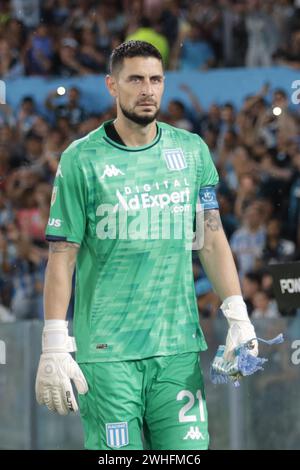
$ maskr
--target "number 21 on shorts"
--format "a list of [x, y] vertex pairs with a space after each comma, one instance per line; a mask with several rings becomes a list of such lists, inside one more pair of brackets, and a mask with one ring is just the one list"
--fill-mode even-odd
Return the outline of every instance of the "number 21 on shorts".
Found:
[[[198, 420], [196, 415], [186, 415], [194, 406], [195, 402], [195, 398], [193, 394], [188, 390], [183, 390], [178, 393], [176, 397], [177, 401], [181, 401], [186, 398], [188, 398], [188, 402], [180, 409], [179, 414], [179, 422], [184, 423], [193, 422], [197, 422]], [[199, 402], [199, 406], [200, 422], [205, 422], [205, 411], [203, 398], [201, 390], [197, 390], [196, 394], [196, 398]]]

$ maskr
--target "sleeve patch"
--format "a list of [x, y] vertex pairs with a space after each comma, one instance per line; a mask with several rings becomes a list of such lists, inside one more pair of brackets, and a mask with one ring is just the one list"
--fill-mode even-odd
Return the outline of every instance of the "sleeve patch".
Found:
[[200, 189], [199, 194], [200, 202], [203, 210], [219, 209], [215, 187], [211, 186], [207, 186]]

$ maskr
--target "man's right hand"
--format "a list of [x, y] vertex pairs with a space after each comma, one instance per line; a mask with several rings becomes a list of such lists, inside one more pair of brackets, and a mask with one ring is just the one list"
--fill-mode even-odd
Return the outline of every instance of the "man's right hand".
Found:
[[43, 332], [42, 351], [37, 374], [35, 387], [36, 393], [36, 398], [39, 404], [44, 404], [52, 411], [56, 411], [62, 415], [67, 415], [70, 410], [76, 412], [78, 408], [72, 388], [71, 379], [73, 380], [77, 389], [78, 393], [83, 394], [87, 393], [88, 387], [84, 376], [79, 366], [69, 353], [77, 350], [74, 338], [68, 336], [67, 322], [62, 320], [46, 320]]

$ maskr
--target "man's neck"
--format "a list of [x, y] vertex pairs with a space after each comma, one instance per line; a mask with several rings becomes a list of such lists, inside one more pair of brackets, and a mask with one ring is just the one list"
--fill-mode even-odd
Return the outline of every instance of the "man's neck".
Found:
[[146, 145], [152, 142], [155, 138], [157, 131], [156, 121], [154, 121], [149, 124], [145, 126], [142, 126], [133, 122], [126, 118], [117, 118], [114, 122], [115, 129], [121, 138], [124, 143], [129, 147], [137, 147]]

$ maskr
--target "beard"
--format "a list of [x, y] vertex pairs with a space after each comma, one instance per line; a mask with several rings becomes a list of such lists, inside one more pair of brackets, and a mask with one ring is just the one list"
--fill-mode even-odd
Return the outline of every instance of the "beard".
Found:
[[140, 115], [134, 111], [129, 110], [124, 107], [121, 103], [119, 103], [121, 110], [125, 117], [133, 122], [142, 126], [146, 126], [154, 121], [157, 117], [159, 113], [160, 109], [158, 108], [157, 107], [155, 112], [151, 114]]

